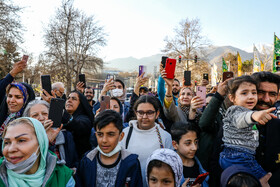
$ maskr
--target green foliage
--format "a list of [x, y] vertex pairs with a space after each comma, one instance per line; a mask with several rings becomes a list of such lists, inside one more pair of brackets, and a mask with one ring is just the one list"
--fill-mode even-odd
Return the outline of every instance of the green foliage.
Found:
[[253, 59], [249, 60], [247, 60], [242, 63], [242, 72], [252, 72], [253, 68]]

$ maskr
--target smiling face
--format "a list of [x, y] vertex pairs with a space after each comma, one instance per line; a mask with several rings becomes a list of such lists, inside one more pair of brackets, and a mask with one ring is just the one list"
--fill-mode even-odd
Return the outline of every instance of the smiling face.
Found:
[[8, 161], [14, 164], [16, 164], [23, 161], [27, 159], [37, 150], [39, 146], [36, 135], [35, 134], [34, 128], [27, 124], [17, 124], [19, 125], [9, 126], [7, 129], [6, 133], [4, 137], [4, 145], [3, 154]]
[[179, 100], [181, 104], [185, 106], [189, 106], [191, 103], [191, 101], [193, 97], [193, 93], [190, 89], [186, 88], [184, 89], [182, 89], [180, 95]]
[[99, 130], [97, 126], [96, 135], [98, 144], [101, 150], [105, 153], [109, 153], [114, 150], [114, 149], [117, 145], [119, 141], [121, 141], [124, 135], [124, 133], [119, 131], [116, 127], [114, 123], [111, 122], [111, 123], [100, 129]]
[[38, 120], [43, 124], [46, 120], [48, 120], [49, 109], [44, 105], [42, 104], [37, 104], [33, 106], [30, 109], [29, 113], [29, 117], [34, 118]]
[[21, 91], [17, 88], [13, 87], [11, 87], [7, 95], [7, 103], [9, 112], [12, 113], [19, 112], [22, 107], [23, 107], [24, 103], [23, 95]]
[[155, 125], [155, 121], [157, 118], [159, 114], [159, 111], [156, 112], [156, 111], [153, 105], [149, 103], [140, 103], [137, 108], [136, 115], [138, 122], [138, 128], [143, 130], [147, 130], [153, 128]]
[[261, 82], [258, 89], [258, 102], [256, 106], [256, 109], [259, 110], [264, 110], [270, 108], [274, 105], [277, 100], [278, 92], [277, 86], [275, 83], [267, 82]]
[[79, 97], [77, 93], [73, 92], [72, 94], [71, 92], [66, 102], [65, 107], [68, 113], [72, 115], [77, 109], [80, 103], [80, 101]]
[[256, 85], [248, 82], [242, 82], [239, 86], [234, 95], [230, 94], [229, 93], [229, 98], [231, 102], [235, 105], [241, 106], [252, 110], [256, 105], [257, 103], [257, 92]]

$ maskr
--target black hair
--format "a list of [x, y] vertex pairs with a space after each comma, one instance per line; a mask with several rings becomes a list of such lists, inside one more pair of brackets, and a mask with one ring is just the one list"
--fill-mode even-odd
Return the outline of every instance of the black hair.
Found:
[[257, 187], [261, 187], [260, 182], [254, 177], [248, 173], [242, 172], [241, 172], [234, 174], [228, 181], [226, 187]]
[[120, 114], [113, 110], [105, 110], [101, 112], [96, 116], [96, 117], [93, 124], [96, 131], [98, 128], [99, 130], [105, 127], [111, 123], [113, 123], [115, 126], [119, 131], [119, 133], [121, 133], [123, 128], [123, 123], [122, 118]]
[[271, 72], [266, 71], [262, 71], [260, 72], [256, 72], [251, 75], [252, 78], [259, 83], [264, 82], [268, 82], [273, 83], [277, 85], [277, 91], [279, 90], [280, 76]]
[[124, 113], [123, 112], [123, 107], [121, 101], [116, 97], [111, 97], [110, 100], [114, 100], [117, 101], [118, 104], [120, 108], [120, 114]]
[[95, 95], [95, 91], [94, 88], [88, 86], [88, 87], [85, 88], [88, 89], [92, 89], [93, 93], [93, 95]]
[[169, 169], [172, 173], [174, 181], [176, 184], [175, 179], [175, 174], [172, 169], [169, 165], [159, 160], [153, 160], [149, 162], [147, 169], [147, 173], [148, 183], [149, 181], [150, 174], [152, 170], [154, 167], [159, 168], [165, 167]]
[[228, 81], [229, 94], [233, 95], [234, 97], [237, 90], [242, 83], [247, 82], [255, 85], [257, 90], [258, 86], [257, 81], [252, 78], [251, 76], [247, 75], [243, 75], [239, 77], [237, 77]]
[[194, 123], [190, 122], [186, 122], [178, 121], [180, 122], [175, 122], [171, 127], [170, 132], [172, 139], [173, 140], [177, 142], [179, 145], [179, 142], [183, 135], [187, 134], [188, 132], [192, 131], [196, 132], [197, 136], [198, 140], [199, 139], [200, 133], [200, 129], [198, 125]]
[[146, 95], [142, 95], [142, 96], [138, 98], [133, 107], [133, 108], [136, 113], [138, 105], [142, 103], [148, 103], [152, 104], [155, 109], [156, 112], [159, 111], [160, 106], [159, 105], [158, 101], [156, 100], [158, 99], [153, 96]]
[[125, 88], [125, 84], [123, 83], [124, 82], [119, 79], [115, 79], [115, 82], [119, 82], [123, 87], [124, 90]]
[[177, 81], [179, 84], [180, 86], [180, 81], [178, 79], [174, 78], [174, 81]]

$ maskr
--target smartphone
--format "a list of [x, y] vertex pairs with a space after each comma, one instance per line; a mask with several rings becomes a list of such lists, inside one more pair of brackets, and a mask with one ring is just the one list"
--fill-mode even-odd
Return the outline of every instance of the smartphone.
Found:
[[201, 174], [195, 179], [195, 180], [192, 184], [191, 186], [193, 186], [199, 183], [199, 184], [203, 184], [202, 183], [206, 178], [209, 174], [209, 172]]
[[29, 56], [27, 55], [23, 55], [22, 60], [24, 60], [26, 63], [28, 60]]
[[41, 75], [41, 84], [43, 89], [47, 91], [50, 95], [52, 95], [51, 92], [52, 88], [51, 87], [51, 80], [50, 75]]
[[208, 80], [208, 73], [203, 73], [203, 79], [204, 79]]
[[167, 58], [165, 67], [166, 77], [166, 78], [170, 79], [174, 79], [175, 77], [176, 60], [177, 59], [173, 59]]
[[166, 62], [168, 57], [166, 56], [162, 56], [162, 58], [161, 62], [163, 66], [163, 68], [165, 68]]
[[147, 66], [141, 65], [139, 65], [139, 76], [144, 72], [145, 73], [143, 77], [147, 77]]
[[184, 81], [185, 79], [184, 85], [187, 86], [191, 86], [191, 71], [184, 71]]
[[86, 87], [86, 83], [85, 74], [79, 74], [79, 81], [84, 83], [84, 86], [82, 87]]
[[228, 79], [233, 77], [233, 72], [223, 72], [223, 82]]
[[63, 114], [64, 104], [65, 106], [65, 101], [64, 99], [56, 98], [52, 98], [51, 100], [49, 112], [48, 118], [52, 120], [53, 122], [53, 124], [52, 128], [59, 128], [61, 126], [61, 122]]
[[106, 110], [106, 109], [110, 109], [110, 96], [101, 96], [100, 108], [100, 112]]
[[206, 87], [204, 86], [197, 86], [196, 89], [196, 96], [199, 96], [202, 100], [203, 98], [204, 103], [203, 106], [207, 105], [206, 104]]
[[114, 75], [108, 74], [107, 74], [106, 78], [107, 82], [111, 79], [114, 80]]

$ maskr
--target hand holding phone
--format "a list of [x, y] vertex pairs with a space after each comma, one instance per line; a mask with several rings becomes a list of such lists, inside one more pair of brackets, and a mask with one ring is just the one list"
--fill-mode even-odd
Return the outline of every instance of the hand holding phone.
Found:
[[193, 186], [197, 184], [202, 184], [203, 182], [209, 174], [209, 172], [201, 174], [195, 179], [195, 180], [192, 184], [191, 186]]
[[50, 95], [52, 95], [51, 90], [52, 90], [51, 85], [51, 80], [50, 75], [41, 75], [41, 84], [43, 89], [47, 91]]
[[233, 72], [223, 72], [223, 82], [228, 79], [233, 77]]
[[100, 108], [100, 112], [106, 110], [106, 109], [110, 109], [110, 96], [101, 96]]
[[162, 60], [161, 61], [163, 68], [165, 68], [166, 62], [168, 57], [166, 56], [162, 56]]
[[56, 98], [52, 98], [51, 101], [50, 105], [49, 114], [48, 118], [52, 120], [53, 122], [52, 128], [59, 128], [61, 125], [61, 123], [63, 112], [64, 107], [65, 103], [64, 99]]
[[174, 79], [175, 77], [176, 61], [176, 59], [173, 59], [167, 58], [166, 64], [165, 66], [166, 78], [170, 79]]
[[143, 73], [144, 73], [143, 77], [147, 77], [147, 66], [141, 65], [139, 67], [139, 76]]
[[204, 86], [199, 86], [195, 87], [197, 88], [196, 92], [196, 96], [199, 96], [202, 100], [203, 98], [203, 103], [204, 101], [203, 106], [207, 105], [206, 104], [206, 87]]
[[83, 82], [84, 83], [84, 87], [83, 85], [84, 89], [86, 87], [86, 83], [85, 74], [79, 74], [79, 82]]
[[26, 62], [28, 61], [29, 56], [27, 55], [23, 55], [22, 60]]

